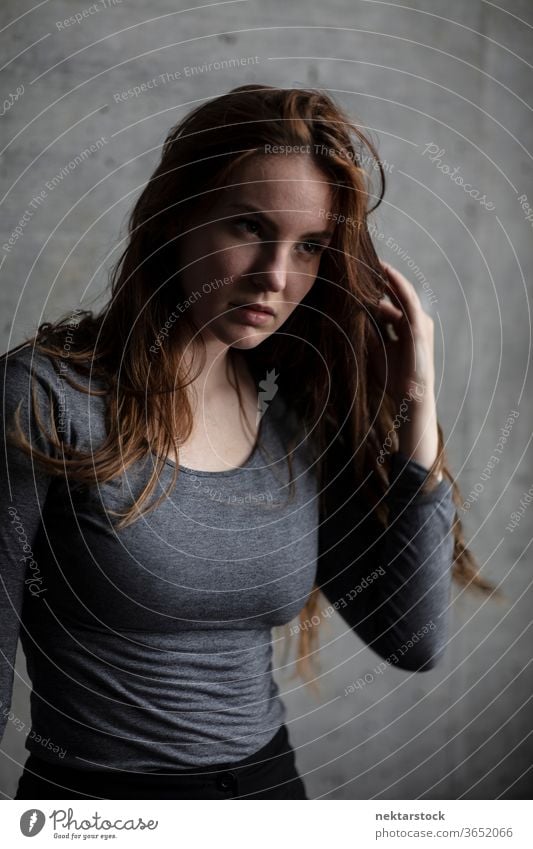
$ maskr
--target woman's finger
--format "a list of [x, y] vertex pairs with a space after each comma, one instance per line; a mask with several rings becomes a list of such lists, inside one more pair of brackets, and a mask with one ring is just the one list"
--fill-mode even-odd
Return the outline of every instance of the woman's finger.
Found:
[[389, 285], [389, 291], [391, 299], [402, 311], [407, 317], [410, 325], [417, 321], [422, 307], [416, 291], [410, 282], [396, 269], [387, 263], [381, 262], [386, 274]]
[[376, 323], [370, 322], [369, 324], [368, 347], [373, 355], [392, 356], [391, 342], [394, 343], [398, 341], [400, 337], [396, 334], [396, 325], [390, 318], [381, 316]]
[[401, 309], [389, 301], [383, 298], [374, 309], [375, 309], [378, 315], [381, 320], [385, 319], [395, 321], [399, 321], [403, 319], [405, 315]]

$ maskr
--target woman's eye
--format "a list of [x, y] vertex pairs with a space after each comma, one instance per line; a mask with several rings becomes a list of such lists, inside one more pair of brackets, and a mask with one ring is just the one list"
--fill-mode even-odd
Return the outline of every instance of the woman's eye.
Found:
[[311, 255], [315, 255], [319, 253], [325, 249], [326, 245], [319, 243], [315, 243], [309, 241], [305, 242], [300, 243], [304, 248], [304, 253]]
[[[234, 221], [234, 225], [242, 232], [246, 232], [253, 235], [259, 235], [260, 231], [260, 225], [255, 220], [248, 218], [239, 218]], [[326, 248], [326, 244], [312, 242], [311, 240], [299, 243], [298, 250], [308, 257], [318, 255]]]
[[254, 220], [245, 218], [241, 218], [236, 220], [235, 225], [240, 229], [256, 234], [260, 226]]

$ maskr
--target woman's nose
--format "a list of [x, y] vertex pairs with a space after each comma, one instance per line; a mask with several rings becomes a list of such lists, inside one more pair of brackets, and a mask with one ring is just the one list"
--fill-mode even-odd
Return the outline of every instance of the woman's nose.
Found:
[[284, 291], [287, 281], [289, 261], [289, 246], [283, 245], [283, 243], [272, 243], [265, 245], [258, 262], [257, 267], [253, 276], [262, 289], [278, 292]]

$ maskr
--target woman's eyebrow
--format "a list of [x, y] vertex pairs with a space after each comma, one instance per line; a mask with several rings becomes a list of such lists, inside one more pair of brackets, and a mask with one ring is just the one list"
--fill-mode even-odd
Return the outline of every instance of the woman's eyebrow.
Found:
[[[244, 202], [237, 203], [229, 204], [225, 207], [229, 210], [234, 209], [242, 212], [244, 211], [263, 218], [271, 225], [273, 229], [277, 229], [275, 221], [268, 215], [265, 212], [251, 204]], [[309, 232], [301, 235], [301, 239], [305, 239], [332, 238], [334, 230], [326, 229], [328, 230]]]

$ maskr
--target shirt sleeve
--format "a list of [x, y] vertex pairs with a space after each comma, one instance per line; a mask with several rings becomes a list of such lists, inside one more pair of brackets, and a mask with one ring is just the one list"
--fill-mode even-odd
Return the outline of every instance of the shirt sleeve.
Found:
[[382, 658], [406, 670], [423, 671], [434, 667], [444, 652], [448, 637], [454, 540], [452, 530], [455, 514], [451, 484], [445, 477], [424, 494], [420, 488], [428, 476], [428, 470], [416, 461], [397, 451], [391, 458], [390, 484], [384, 498], [389, 507], [389, 523], [385, 529], [345, 482], [339, 484], [341, 498], [336, 501], [340, 506], [336, 514], [321, 522], [317, 582], [323, 593], [349, 626]]
[[[38, 463], [8, 441], [8, 432], [13, 429], [15, 412], [20, 402], [19, 420], [24, 433], [33, 446], [52, 456], [51, 446], [39, 432], [32, 400], [32, 384], [30, 368], [31, 351], [22, 350], [10, 355], [3, 355], [0, 359], [1, 438], [0, 443], [0, 700], [0, 741], [3, 735], [11, 702], [15, 660], [25, 591], [37, 596], [45, 591], [38, 563], [33, 556], [33, 545], [41, 520], [42, 511], [51, 480]], [[48, 392], [50, 385], [41, 367], [35, 380], [38, 411], [46, 428], [50, 428], [49, 416], [51, 407]], [[52, 395], [58, 397], [52, 384]]]

